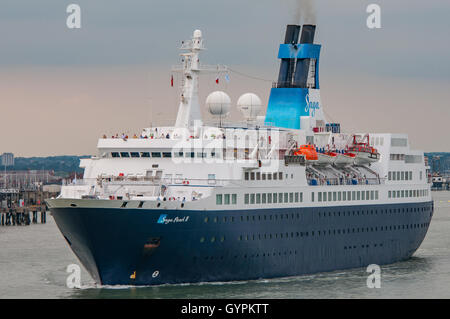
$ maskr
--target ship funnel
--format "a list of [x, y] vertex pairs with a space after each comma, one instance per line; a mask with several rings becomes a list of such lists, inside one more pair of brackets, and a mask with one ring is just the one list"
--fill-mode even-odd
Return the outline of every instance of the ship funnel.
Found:
[[[280, 70], [278, 80], [278, 87], [290, 87], [294, 73], [295, 63], [295, 58], [281, 58]], [[284, 44], [296, 45], [299, 39], [300, 27], [299, 25], [287, 25]]]
[[[314, 71], [313, 73], [313, 68], [315, 68], [315, 61], [309, 58], [299, 58], [297, 60], [293, 84], [294, 87], [303, 88], [315, 88], [315, 80], [310, 78], [316, 75]], [[303, 25], [302, 32], [300, 40], [300, 44], [313, 44], [314, 40], [316, 25]], [[309, 82], [308, 77], [310, 77]]]
[[[319, 62], [321, 45], [314, 43], [316, 25], [305, 24], [302, 28], [297, 25], [288, 25], [286, 31], [286, 35], [284, 43], [279, 46], [278, 57], [281, 61], [280, 71], [278, 81], [273, 84], [271, 91], [265, 119], [265, 124], [271, 126], [295, 129], [301, 129], [310, 130], [313, 128], [325, 126], [325, 120], [321, 106], [319, 86]], [[298, 40], [300, 29], [302, 30], [299, 44]]]

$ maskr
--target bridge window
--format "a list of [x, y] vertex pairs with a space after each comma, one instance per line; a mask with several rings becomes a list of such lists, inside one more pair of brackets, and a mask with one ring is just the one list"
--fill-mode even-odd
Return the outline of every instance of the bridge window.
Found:
[[124, 158], [129, 158], [130, 156], [131, 155], [127, 152], [120, 152], [121, 157]]
[[172, 153], [170, 152], [163, 152], [162, 154], [164, 158], [171, 158], [172, 157]]
[[141, 157], [146, 158], [150, 158], [150, 153], [148, 152], [141, 152]]
[[130, 155], [131, 153], [131, 157], [135, 158], [139, 158], [140, 156], [138, 152], [131, 152]]
[[159, 152], [152, 152], [151, 155], [153, 158], [161, 158], [161, 153]]
[[114, 158], [116, 158], [120, 157], [120, 154], [117, 152], [111, 152], [111, 156]]

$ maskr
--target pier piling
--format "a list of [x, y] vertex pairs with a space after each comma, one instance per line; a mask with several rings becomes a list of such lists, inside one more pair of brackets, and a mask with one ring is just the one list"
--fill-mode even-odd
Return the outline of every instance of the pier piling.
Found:
[[18, 189], [9, 188], [7, 189], [0, 189], [0, 226], [24, 226], [41, 223], [42, 224], [46, 224], [46, 215], [47, 207], [45, 203], [45, 199], [54, 197], [58, 195], [57, 193], [42, 190], [41, 188], [29, 189]]

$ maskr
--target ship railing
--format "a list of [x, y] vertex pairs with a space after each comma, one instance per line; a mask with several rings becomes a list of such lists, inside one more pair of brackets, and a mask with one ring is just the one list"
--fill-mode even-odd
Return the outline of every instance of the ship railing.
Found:
[[377, 185], [384, 184], [384, 179], [378, 178], [322, 178], [320, 177], [316, 178], [308, 178], [308, 185], [313, 186], [341, 186], [364, 185]]
[[306, 165], [306, 161], [304, 156], [290, 155], [284, 155], [285, 165], [294, 164], [296, 164], [304, 166]]
[[307, 86], [306, 85], [302, 85], [295, 83], [293, 83], [289, 81], [276, 81], [272, 82], [272, 88], [307, 88]]
[[162, 185], [181, 186], [194, 186], [198, 185], [203, 186], [223, 186], [236, 181], [231, 179], [200, 178], [172, 177], [146, 176], [141, 176], [106, 176], [95, 178], [85, 178], [68, 183], [67, 185], [72, 186], [95, 185], [103, 186], [110, 185], [137, 186], [158, 186]]

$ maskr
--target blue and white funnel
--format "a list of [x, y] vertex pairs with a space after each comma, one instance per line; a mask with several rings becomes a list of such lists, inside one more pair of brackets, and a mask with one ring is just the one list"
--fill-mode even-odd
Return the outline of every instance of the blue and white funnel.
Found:
[[323, 113], [320, 99], [319, 82], [319, 62], [321, 45], [314, 44], [315, 25], [303, 25], [302, 31], [300, 39], [300, 43], [297, 43], [300, 26], [288, 25], [287, 27], [285, 43], [280, 45], [278, 57], [281, 61], [279, 78], [271, 90], [265, 121], [265, 125], [295, 129], [311, 130], [315, 127], [323, 127], [326, 123]]

